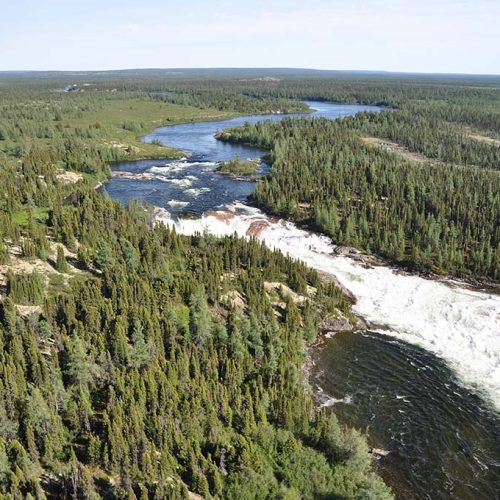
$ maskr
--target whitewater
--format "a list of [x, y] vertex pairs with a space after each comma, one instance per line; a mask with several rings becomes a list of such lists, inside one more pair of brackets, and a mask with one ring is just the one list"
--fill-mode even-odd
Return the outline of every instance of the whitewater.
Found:
[[[332, 407], [341, 422], [366, 432], [371, 445], [391, 452], [377, 464], [381, 474], [402, 498], [497, 498], [500, 484], [500, 376], [499, 371], [500, 299], [497, 295], [470, 290], [458, 283], [434, 281], [396, 271], [387, 266], [368, 267], [337, 249], [327, 237], [302, 230], [290, 222], [271, 217], [245, 204], [256, 183], [217, 174], [218, 164], [238, 156], [247, 159], [262, 155], [262, 150], [215, 140], [217, 130], [265, 120], [279, 121], [284, 115], [253, 115], [221, 121], [181, 124], [158, 129], [142, 139], [146, 142], [158, 141], [187, 152], [188, 157], [175, 160], [142, 160], [114, 165], [112, 179], [104, 186], [109, 195], [125, 204], [137, 198], [157, 208], [157, 219], [185, 234], [208, 233], [218, 236], [237, 234], [243, 237], [256, 237], [270, 248], [277, 249], [336, 279], [356, 297], [355, 312], [369, 322], [369, 332], [333, 335], [312, 353], [311, 382], [320, 406]], [[335, 119], [362, 111], [380, 111], [366, 106], [308, 102], [315, 111], [307, 116]], [[267, 174], [270, 167], [263, 163], [260, 174]]]
[[261, 210], [237, 203], [218, 211], [207, 212], [199, 219], [174, 218], [166, 209], [158, 208], [156, 219], [174, 228], [181, 234], [207, 233], [218, 236], [237, 234], [241, 237], [254, 237], [263, 242], [269, 247], [301, 260], [314, 269], [334, 276], [340, 284], [353, 293], [357, 300], [353, 308], [354, 312], [369, 322], [370, 329], [422, 347], [444, 359], [457, 375], [460, 382], [489, 401], [496, 410], [500, 412], [500, 295], [471, 290], [453, 283], [448, 283], [399, 272], [384, 265], [369, 267], [347, 256], [335, 254], [335, 246], [328, 237], [301, 229], [291, 222], [268, 217]]

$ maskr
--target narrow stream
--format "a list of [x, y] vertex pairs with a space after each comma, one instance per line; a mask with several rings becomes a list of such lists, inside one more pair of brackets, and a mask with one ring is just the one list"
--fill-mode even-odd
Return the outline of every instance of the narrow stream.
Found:
[[[155, 139], [188, 152], [189, 158], [179, 160], [126, 162], [116, 166], [116, 174], [106, 186], [108, 194], [126, 204], [131, 199], [141, 199], [161, 208], [159, 218], [184, 234], [207, 231], [215, 235], [236, 234], [246, 237], [251, 235], [323, 272], [332, 274], [358, 298], [355, 311], [369, 321], [373, 331], [362, 334], [336, 335], [315, 352], [311, 380], [320, 404], [331, 406], [341, 421], [367, 432], [371, 445], [390, 451], [389, 455], [377, 461], [380, 472], [400, 498], [441, 498], [499, 499], [500, 478], [500, 296], [476, 291], [396, 272], [384, 266], [367, 269], [352, 259], [334, 254], [335, 246], [324, 236], [304, 231], [290, 222], [271, 219], [257, 209], [246, 206], [245, 202], [255, 183], [230, 178], [214, 172], [218, 162], [238, 156], [249, 158], [262, 155], [260, 150], [215, 141], [213, 135], [217, 130], [266, 119], [279, 120], [283, 115], [237, 117], [231, 120], [178, 125], [158, 129], [143, 139], [149, 141]], [[377, 111], [372, 107], [309, 102], [317, 112], [311, 115], [334, 119], [364, 110]], [[184, 216], [189, 213], [201, 215], [195, 219]]]

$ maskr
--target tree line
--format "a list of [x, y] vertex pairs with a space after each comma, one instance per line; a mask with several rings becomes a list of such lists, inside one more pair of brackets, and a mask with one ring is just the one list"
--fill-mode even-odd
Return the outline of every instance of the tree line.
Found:
[[[5, 135], [0, 162], [0, 262], [46, 263], [54, 272], [7, 272], [0, 305], [0, 493], [7, 498], [188, 498], [189, 492], [216, 498], [391, 498], [392, 494], [373, 470], [365, 438], [361, 434], [340, 424], [329, 409], [317, 410], [301, 378], [306, 344], [316, 338], [318, 322], [326, 315], [343, 314], [351, 318], [350, 306], [340, 290], [303, 265], [254, 241], [229, 237], [221, 239], [198, 235], [186, 238], [161, 225], [152, 225], [151, 208], [132, 203], [126, 208], [94, 189], [97, 180], [104, 179], [116, 152], [102, 144], [98, 131], [83, 138], [74, 128], [59, 127], [55, 111], [64, 96], [46, 91], [46, 82], [3, 91], [3, 106], [12, 94], [12, 111], [2, 116]], [[267, 294], [263, 280], [277, 281], [301, 294], [314, 293], [304, 302], [296, 303], [281, 290], [278, 307]], [[86, 174], [75, 184], [62, 183], [57, 176], [62, 169]], [[85, 101], [97, 106], [102, 95], [68, 96], [72, 103]], [[23, 109], [30, 126], [16, 127], [17, 111]], [[226, 301], [229, 291], [243, 297], [243, 306]], [[46, 126], [54, 130], [53, 138], [37, 137]], [[21, 306], [37, 306], [27, 315]], [[56, 257], [49, 257], [56, 245]], [[120, 96], [127, 103], [128, 93]]]
[[305, 120], [285, 120], [279, 123], [266, 122], [225, 131], [218, 137], [223, 140], [247, 143], [268, 150], [273, 172], [258, 184], [253, 196], [255, 202], [269, 211], [313, 225], [331, 236], [335, 242], [353, 246], [379, 254], [398, 263], [418, 269], [497, 281], [500, 277], [500, 176], [497, 171], [453, 164], [418, 164], [390, 152], [364, 144], [360, 137], [365, 121], [378, 118], [364, 115], [335, 122], [323, 119]]

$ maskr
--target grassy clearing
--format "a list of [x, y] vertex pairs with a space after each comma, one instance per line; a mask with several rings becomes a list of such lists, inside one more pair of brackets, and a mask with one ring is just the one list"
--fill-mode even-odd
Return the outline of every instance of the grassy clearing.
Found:
[[48, 219], [48, 208], [34, 207], [30, 209], [25, 209], [20, 211], [13, 214], [13, 221], [17, 224], [24, 228], [28, 226], [30, 215], [30, 210], [34, 220], [38, 222], [45, 223]]
[[181, 123], [228, 119], [237, 114], [233, 112], [221, 111], [214, 109], [201, 109], [190, 106], [150, 101], [146, 98], [128, 98], [124, 96], [119, 99], [101, 99], [95, 108], [87, 111], [80, 112], [69, 118], [63, 118], [63, 125], [68, 127], [81, 129], [90, 128], [98, 124], [103, 144], [118, 148], [125, 152], [130, 159], [169, 157], [178, 156], [181, 151], [156, 144], [146, 144], [141, 141], [140, 137], [161, 126], [173, 125]]
[[[6, 164], [17, 167], [26, 153], [34, 147], [40, 146], [42, 148], [49, 146], [55, 141], [71, 137], [80, 138], [90, 146], [103, 146], [118, 149], [125, 160], [164, 158], [178, 157], [183, 153], [177, 149], [155, 144], [146, 144], [139, 138], [159, 127], [184, 123], [226, 119], [242, 114], [210, 108], [201, 109], [193, 106], [159, 102], [152, 100], [146, 95], [127, 93], [90, 93], [86, 94], [65, 94], [51, 95], [47, 100], [27, 101], [22, 104], [27, 118], [23, 124], [23, 136], [16, 141], [8, 140], [0, 140], [0, 164]], [[45, 114], [44, 129], [40, 131], [37, 127], [39, 120], [34, 118], [40, 113]]]
[[429, 162], [435, 164], [441, 164], [442, 162], [436, 159], [427, 157], [422, 154], [410, 151], [405, 147], [401, 145], [383, 138], [367, 136], [362, 136], [361, 139], [363, 143], [374, 147], [378, 147], [390, 153], [396, 154], [405, 159], [418, 163], [424, 163]]

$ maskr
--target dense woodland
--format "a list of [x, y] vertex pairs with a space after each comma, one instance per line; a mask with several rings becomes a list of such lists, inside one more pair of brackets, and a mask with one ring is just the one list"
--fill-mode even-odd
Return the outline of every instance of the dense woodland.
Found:
[[[60, 80], [3, 80], [0, 89], [0, 280], [4, 280], [0, 292], [0, 494], [6, 498], [187, 498], [191, 491], [208, 498], [391, 498], [391, 493], [374, 471], [364, 435], [340, 425], [329, 409], [317, 410], [301, 378], [306, 344], [316, 339], [318, 322], [326, 315], [351, 315], [349, 305], [340, 290], [303, 265], [266, 249], [255, 241], [246, 242], [233, 237], [219, 240], [206, 236], [182, 237], [162, 226], [152, 225], [150, 208], [131, 203], [128, 209], [94, 189], [109, 174], [109, 162], [131, 154], [108, 143], [117, 130], [143, 130], [131, 106], [147, 106], [155, 97], [139, 91], [58, 92]], [[264, 280], [283, 283], [275, 298], [265, 292]], [[296, 304], [284, 287], [309, 298]], [[123, 111], [112, 121], [105, 114], [117, 104]], [[224, 109], [229, 112], [238, 107], [228, 95]], [[272, 97], [265, 111], [278, 110]], [[172, 112], [166, 119], [183, 119]], [[236, 295], [242, 304], [230, 299]]]
[[[261, 123], [224, 131], [218, 136], [222, 140], [246, 143], [268, 150], [272, 173], [258, 185], [253, 197], [258, 205], [274, 213], [307, 223], [330, 235], [335, 242], [349, 245], [374, 253], [411, 268], [495, 282], [500, 279], [500, 143], [493, 141], [500, 131], [500, 90], [496, 89], [445, 85], [419, 88], [415, 85], [400, 85], [393, 88], [362, 90], [350, 90], [359, 101], [393, 106], [379, 113], [363, 113], [334, 122], [326, 120], [285, 120], [279, 123]], [[317, 87], [313, 82], [310, 89], [300, 88], [286, 95], [307, 98], [335, 98], [335, 86], [331, 84], [329, 92], [319, 93], [327, 84], [322, 82]], [[418, 161], [407, 155], [369, 144], [363, 139], [372, 137], [386, 139], [420, 155]], [[338, 94], [348, 101], [349, 94]]]
[[[245, 113], [305, 110], [302, 98], [378, 104], [389, 108], [379, 114], [366, 113], [340, 121], [285, 120], [225, 132], [221, 139], [248, 142], [268, 150], [273, 172], [259, 183], [253, 200], [268, 210], [314, 225], [335, 239], [417, 268], [498, 281], [500, 277], [499, 147], [473, 136], [499, 137], [499, 82], [488, 78], [375, 77], [339, 75], [294, 77], [285, 72], [277, 77], [249, 72], [175, 75], [143, 74], [0, 76], [0, 439], [0, 494], [6, 498], [187, 498], [191, 491], [208, 498], [391, 498], [391, 492], [374, 473], [365, 437], [339, 424], [330, 409], [317, 410], [301, 378], [306, 344], [316, 338], [318, 321], [327, 315], [351, 315], [349, 304], [335, 285], [324, 283], [314, 271], [258, 244], [233, 238], [182, 237], [164, 227], [152, 225], [151, 208], [132, 203], [127, 209], [94, 188], [109, 175], [109, 163], [127, 158], [166, 156], [176, 152], [151, 145], [143, 150], [135, 137], [159, 125]], [[383, 137], [431, 159], [420, 163], [362, 141], [365, 136]], [[283, 283], [275, 298], [266, 293], [264, 280]], [[297, 304], [285, 291], [286, 287], [309, 298]]]
[[272, 174], [258, 185], [253, 197], [256, 203], [275, 213], [311, 223], [331, 236], [336, 242], [353, 246], [417, 268], [496, 280], [500, 278], [500, 177], [498, 173], [478, 168], [445, 164], [424, 166], [402, 158], [395, 154], [365, 145], [353, 129], [351, 121], [334, 122], [326, 120], [288, 120], [277, 124], [260, 124], [224, 133], [223, 138], [271, 148]]

